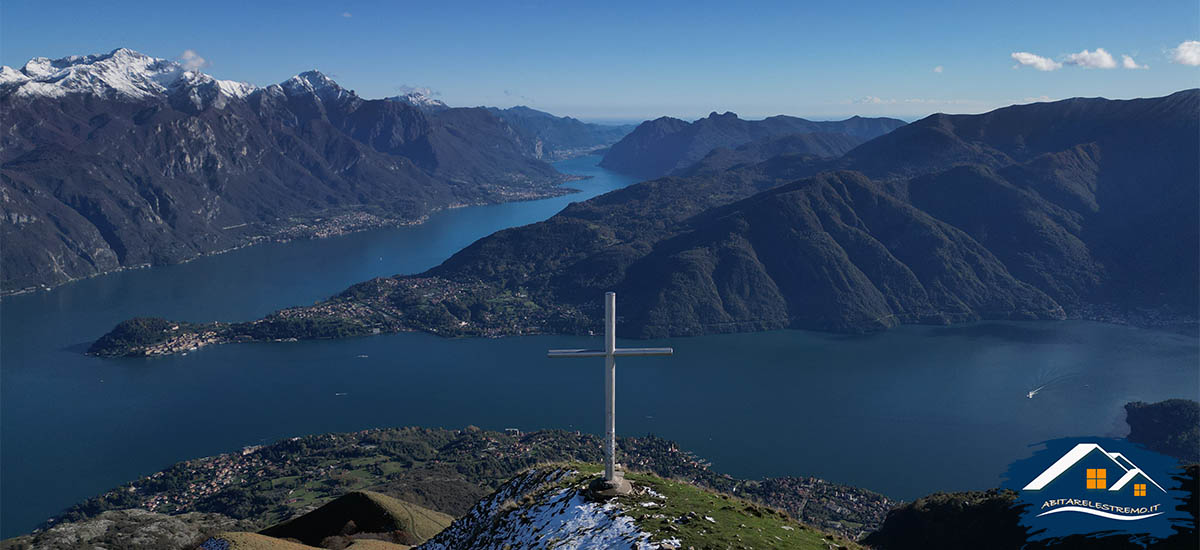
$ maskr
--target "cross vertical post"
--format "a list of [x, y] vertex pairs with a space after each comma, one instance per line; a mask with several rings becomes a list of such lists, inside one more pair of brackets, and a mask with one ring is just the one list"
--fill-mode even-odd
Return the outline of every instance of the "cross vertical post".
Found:
[[607, 291], [604, 298], [605, 317], [604, 322], [604, 350], [574, 349], [548, 350], [547, 357], [555, 358], [603, 357], [605, 361], [605, 434], [603, 443], [605, 458], [604, 478], [592, 488], [594, 492], [602, 496], [614, 496], [628, 493], [631, 489], [630, 485], [616, 469], [615, 449], [616, 445], [615, 418], [615, 369], [617, 356], [669, 356], [673, 354], [673, 348], [616, 348], [616, 293]]
[[605, 480], [612, 482], [615, 477], [615, 368], [615, 337], [616, 329], [615, 292], [606, 292], [605, 297], [605, 389], [606, 411], [605, 458]]

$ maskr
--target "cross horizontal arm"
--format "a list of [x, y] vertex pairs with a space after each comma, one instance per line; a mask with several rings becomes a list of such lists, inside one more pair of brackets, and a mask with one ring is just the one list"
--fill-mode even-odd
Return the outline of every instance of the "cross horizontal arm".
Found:
[[555, 350], [548, 350], [547, 357], [552, 358], [588, 357], [604, 357], [608, 354], [603, 350], [571, 349], [557, 349]]
[[673, 355], [673, 348], [617, 348], [614, 352], [614, 356], [669, 356]]
[[[619, 348], [614, 350], [613, 355], [618, 357], [625, 356], [668, 356], [673, 355], [673, 348]], [[606, 357], [607, 353], [603, 350], [575, 349], [548, 350], [547, 357], [554, 358]]]

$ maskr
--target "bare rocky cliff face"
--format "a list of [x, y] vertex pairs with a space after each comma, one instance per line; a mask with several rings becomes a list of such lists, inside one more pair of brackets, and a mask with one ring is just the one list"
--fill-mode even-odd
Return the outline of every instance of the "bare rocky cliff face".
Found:
[[325, 223], [324, 233], [418, 220], [432, 211], [454, 205], [496, 202], [550, 195], [565, 178], [536, 157], [536, 144], [486, 109], [446, 109], [430, 113], [398, 100], [365, 100], [315, 70], [265, 88], [217, 79], [170, 62], [123, 49], [102, 55], [32, 60], [21, 69], [0, 68], [0, 234], [4, 248], [0, 286], [4, 292], [57, 283], [132, 266], [170, 263], [280, 235], [307, 236], [287, 233], [301, 224]]

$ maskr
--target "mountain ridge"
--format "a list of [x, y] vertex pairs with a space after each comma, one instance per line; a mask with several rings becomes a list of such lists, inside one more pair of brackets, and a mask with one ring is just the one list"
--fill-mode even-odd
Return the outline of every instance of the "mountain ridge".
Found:
[[[676, 174], [687, 169], [717, 148], [736, 148], [755, 141], [788, 135], [821, 133], [827, 137], [820, 146], [813, 146], [811, 151], [803, 151], [822, 156], [836, 157], [857, 145], [903, 125], [903, 121], [886, 118], [865, 118], [857, 116], [840, 121], [827, 121], [819, 122], [783, 115], [778, 115], [755, 121], [741, 119], [732, 112], [718, 113], [714, 111], [708, 117], [689, 122], [670, 117], [664, 117], [644, 122], [609, 149], [599, 165], [613, 170], [650, 178]], [[829, 139], [828, 134], [839, 134], [837, 139]]]
[[[198, 325], [176, 333], [124, 327], [97, 341], [90, 352], [106, 355], [155, 355], [181, 349], [182, 343], [345, 336], [419, 329], [447, 336], [585, 332], [599, 330], [599, 296], [611, 289], [625, 297], [619, 331], [629, 336], [644, 337], [787, 328], [861, 332], [886, 329], [901, 323], [950, 323], [989, 319], [1099, 319], [1167, 326], [1195, 324], [1199, 270], [1178, 270], [1171, 266], [1200, 263], [1199, 204], [1200, 90], [1188, 90], [1169, 96], [1136, 101], [1102, 100], [1012, 107], [986, 115], [930, 116], [862, 145], [838, 159], [786, 154], [754, 164], [647, 181], [569, 206], [550, 219], [480, 239], [426, 273], [365, 281], [317, 305], [287, 309], [248, 323]], [[1104, 124], [1077, 125], [1080, 108]]]
[[530, 140], [537, 144], [537, 157], [558, 160], [589, 154], [595, 154], [626, 136], [635, 127], [631, 125], [607, 125], [583, 122], [571, 117], [560, 117], [522, 105], [505, 109], [490, 107], [486, 108], [491, 112], [526, 134]]
[[431, 212], [450, 207], [552, 196], [569, 192], [556, 186], [569, 179], [536, 157], [536, 146], [524, 134], [484, 109], [449, 109], [430, 114], [400, 101], [363, 99], [314, 69], [265, 88], [218, 80], [174, 62], [119, 48], [108, 54], [32, 60], [20, 71], [5, 67], [0, 73], [0, 105], [4, 123], [13, 130], [0, 136], [0, 194], [5, 202], [0, 231], [6, 245], [0, 288], [6, 294], [131, 267], [173, 263], [262, 241], [327, 235], [368, 228], [419, 222]]

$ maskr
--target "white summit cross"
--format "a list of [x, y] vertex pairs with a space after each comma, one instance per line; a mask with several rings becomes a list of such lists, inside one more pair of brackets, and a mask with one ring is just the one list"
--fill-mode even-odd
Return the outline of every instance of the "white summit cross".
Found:
[[616, 294], [608, 291], [605, 295], [605, 329], [603, 350], [568, 349], [562, 350], [548, 350], [548, 358], [558, 358], [603, 357], [605, 361], [605, 408], [606, 430], [604, 447], [605, 455], [605, 470], [603, 483], [593, 487], [597, 492], [607, 495], [626, 494], [631, 487], [615, 469], [615, 372], [616, 357], [641, 356], [669, 356], [673, 354], [673, 348], [616, 348]]

